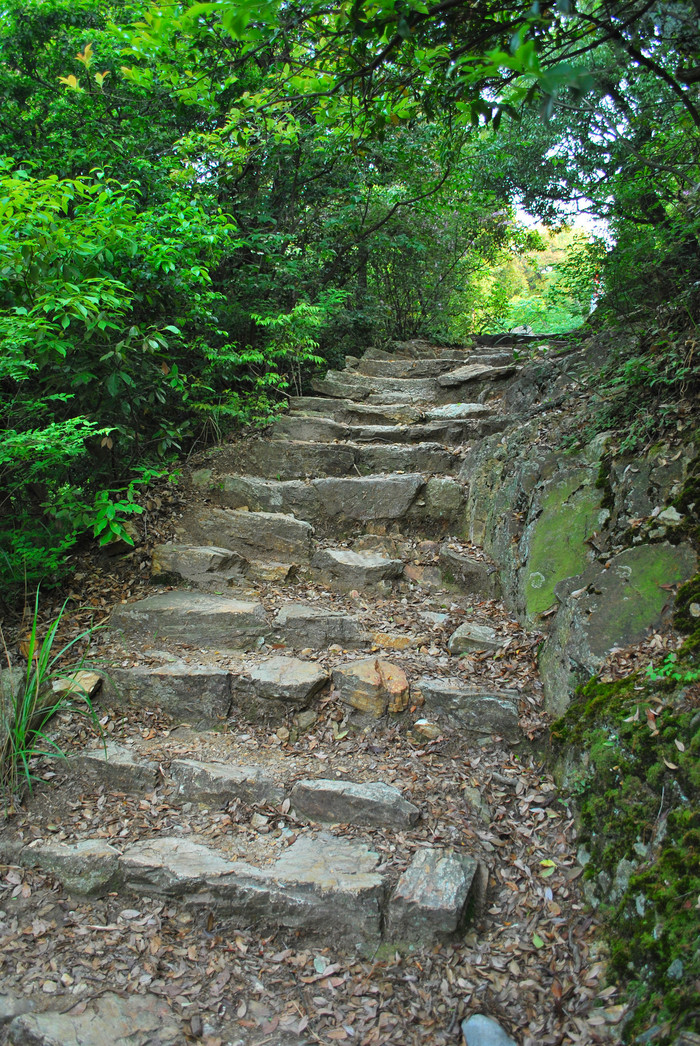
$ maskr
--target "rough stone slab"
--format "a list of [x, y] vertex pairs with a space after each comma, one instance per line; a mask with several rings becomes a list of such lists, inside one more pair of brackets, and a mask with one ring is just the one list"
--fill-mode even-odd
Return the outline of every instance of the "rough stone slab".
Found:
[[325, 416], [290, 414], [276, 419], [270, 430], [271, 439], [276, 444], [288, 440], [325, 443], [331, 440], [342, 440], [348, 438], [348, 426]]
[[449, 477], [439, 476], [434, 476], [427, 481], [424, 493], [425, 506], [424, 513], [429, 519], [445, 521], [458, 519], [464, 504], [464, 491], [461, 483]]
[[442, 545], [439, 554], [439, 562], [445, 581], [456, 584], [466, 593], [485, 596], [487, 598], [498, 598], [500, 594], [500, 581], [496, 567], [485, 561], [452, 549], [447, 545]]
[[119, 851], [101, 839], [89, 839], [70, 844], [50, 840], [25, 847], [21, 854], [21, 863], [26, 866], [38, 868], [55, 876], [68, 892], [84, 895], [102, 894], [115, 889], [119, 879]]
[[[308, 522], [281, 511], [276, 511], [276, 506], [257, 511], [257, 506], [242, 500], [240, 504], [248, 504], [249, 511], [242, 511], [240, 507], [231, 509], [220, 509], [207, 506], [198, 511], [186, 514], [182, 526], [187, 536], [206, 543], [212, 542], [238, 553], [247, 560], [262, 560], [269, 559], [278, 562], [307, 563], [310, 557], [313, 529]], [[228, 487], [240, 483], [244, 491], [253, 482], [235, 477], [224, 477], [221, 481], [222, 493], [226, 494]], [[293, 485], [304, 488], [304, 483]]]
[[0, 992], [0, 1030], [16, 1017], [23, 1014], [32, 1012], [35, 1008], [35, 1002], [27, 997], [13, 994], [6, 992]]
[[415, 685], [424, 698], [426, 715], [441, 714], [454, 721], [462, 729], [478, 736], [497, 734], [509, 741], [519, 740], [520, 734], [518, 724], [518, 705], [517, 694], [472, 689], [462, 684], [446, 678], [422, 676]]
[[335, 942], [377, 940], [380, 932], [380, 907], [384, 889], [382, 877], [375, 871], [380, 857], [363, 845], [321, 833], [315, 836], [301, 835], [273, 864], [257, 867], [240, 860], [229, 860], [202, 844], [181, 837], [161, 837], [129, 845], [120, 860], [127, 887], [135, 892], [183, 898], [184, 903], [195, 908], [217, 908], [223, 912], [262, 925], [280, 925], [319, 934]]
[[131, 668], [112, 668], [105, 678], [105, 696], [112, 702], [126, 703], [143, 708], [159, 708], [176, 718], [187, 721], [195, 725], [214, 725], [228, 715], [231, 701], [230, 673], [215, 666], [190, 665], [179, 660], [156, 666], [138, 666]]
[[411, 472], [432, 473], [448, 473], [459, 468], [459, 457], [453, 452], [446, 450], [440, 443], [430, 442], [416, 442], [393, 445], [372, 444], [364, 446], [352, 444], [355, 449], [355, 465], [360, 473], [367, 475], [375, 473]]
[[328, 673], [316, 664], [292, 657], [276, 656], [251, 667], [232, 681], [232, 691], [234, 702], [239, 704], [248, 714], [253, 715], [260, 713], [283, 719], [288, 710], [308, 707], [312, 699], [329, 680]]
[[403, 560], [393, 559], [375, 552], [358, 552], [341, 549], [321, 549], [314, 556], [311, 563], [312, 568], [319, 571], [330, 583], [336, 583], [343, 588], [352, 589], [364, 589], [375, 585], [380, 581], [397, 579], [402, 575], [404, 567]]
[[332, 680], [342, 702], [363, 713], [378, 717], [388, 712], [397, 713], [404, 711], [408, 705], [409, 697], [409, 683], [401, 667], [376, 657], [364, 660], [354, 661], [333, 670]]
[[388, 906], [386, 936], [391, 940], [427, 943], [456, 933], [463, 925], [478, 863], [471, 858], [432, 848], [419, 850], [399, 880]]
[[432, 408], [425, 412], [425, 418], [429, 421], [475, 419], [480, 419], [493, 416], [494, 412], [492, 408], [484, 404], [473, 402], [455, 402]]
[[421, 412], [418, 408], [402, 404], [370, 405], [350, 400], [332, 400], [322, 397], [291, 397], [290, 402], [290, 416], [297, 416], [301, 413], [315, 413], [332, 419], [336, 422], [350, 424], [362, 423], [382, 425], [409, 424], [420, 420]]
[[439, 385], [443, 387], [453, 387], [472, 382], [479, 381], [503, 379], [513, 376], [517, 369], [514, 364], [503, 366], [493, 366], [483, 363], [472, 363], [459, 368], [442, 375], [436, 379]]
[[[9, 1024], [7, 1046], [108, 1046], [180, 1046], [185, 1040], [182, 1027], [162, 997], [150, 994], [142, 995], [131, 993], [126, 997], [109, 992], [89, 1001], [82, 1013], [49, 1011], [19, 1016]], [[81, 1000], [76, 999], [75, 1010]]]
[[149, 792], [155, 788], [158, 768], [156, 763], [141, 758], [130, 749], [110, 741], [97, 748], [86, 750], [68, 758], [69, 764], [82, 773], [94, 778], [108, 789], [129, 792]]
[[215, 595], [176, 590], [167, 593], [151, 596], [133, 603], [117, 606], [112, 613], [110, 627], [132, 635], [136, 634], [144, 638], [169, 638], [197, 645], [214, 647], [247, 648], [254, 646], [259, 638], [265, 636], [269, 630], [266, 614], [261, 604]]
[[312, 820], [361, 825], [405, 827], [416, 824], [420, 816], [419, 809], [403, 798], [399, 789], [381, 782], [361, 784], [343, 780], [309, 779], [296, 782], [291, 793], [292, 805], [296, 812]]
[[155, 578], [174, 578], [189, 581], [202, 587], [242, 580], [245, 572], [246, 560], [240, 555], [227, 549], [215, 546], [199, 546], [171, 543], [154, 546], [152, 557], [151, 576]]
[[431, 378], [449, 371], [464, 363], [464, 357], [454, 356], [437, 359], [426, 359], [404, 360], [400, 359], [386, 360], [374, 360], [363, 357], [354, 368], [359, 375], [392, 378]]
[[280, 480], [289, 480], [307, 477], [326, 476], [344, 476], [352, 473], [355, 463], [355, 454], [352, 447], [335, 443], [281, 440], [277, 438], [272, 441], [244, 444], [238, 448], [236, 472]]
[[458, 655], [466, 652], [489, 651], [498, 650], [503, 644], [503, 640], [498, 635], [494, 629], [489, 626], [470, 622], [466, 622], [455, 630], [450, 637], [448, 643], [448, 648], [452, 654]]
[[476, 1014], [462, 1021], [461, 1027], [466, 1046], [517, 1046], [516, 1041], [509, 1036], [497, 1022], [493, 1019], [481, 1014]]
[[361, 647], [368, 643], [368, 638], [357, 619], [351, 615], [304, 604], [289, 604], [282, 607], [275, 618], [274, 634], [290, 647], [297, 649], [311, 648], [321, 650], [336, 643], [346, 649]]
[[103, 683], [103, 676], [95, 671], [79, 670], [68, 675], [52, 680], [52, 689], [55, 694], [72, 699], [79, 703], [94, 697], [100, 689]]
[[311, 386], [313, 390], [325, 396], [344, 399], [362, 400], [366, 398], [370, 391], [371, 387], [359, 377], [354, 377], [344, 372], [329, 370], [323, 379], [318, 378], [312, 379]]
[[248, 803], [264, 803], [279, 804], [284, 798], [284, 789], [275, 783], [274, 779], [266, 774], [261, 767], [184, 759], [171, 762], [168, 775], [177, 783], [179, 795], [187, 800], [213, 805], [224, 805], [238, 797]]
[[323, 513], [327, 517], [351, 520], [397, 519], [403, 517], [425, 483], [421, 474], [407, 474], [360, 478], [332, 479], [319, 479], [313, 482]]

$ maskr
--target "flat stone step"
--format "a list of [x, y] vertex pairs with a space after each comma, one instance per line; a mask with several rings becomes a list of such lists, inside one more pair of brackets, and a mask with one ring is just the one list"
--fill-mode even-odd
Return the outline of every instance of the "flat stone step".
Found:
[[232, 587], [241, 588], [244, 584], [247, 562], [239, 553], [215, 546], [201, 546], [173, 543], [164, 543], [154, 547], [152, 555], [151, 576], [154, 580], [163, 582], [182, 581], [188, 582], [203, 590], [212, 590], [219, 591], [223, 588]]
[[[425, 486], [423, 474], [407, 473], [364, 477], [322, 478], [307, 482], [301, 480], [281, 481], [260, 479], [252, 477], [224, 476], [210, 491], [211, 496], [234, 509], [247, 508], [250, 512], [229, 513], [209, 507], [184, 514], [181, 526], [183, 538], [205, 539], [216, 533], [220, 544], [240, 552], [241, 546], [236, 539], [240, 521], [244, 516], [269, 518], [268, 533], [274, 533], [275, 512], [285, 530], [296, 522], [301, 528], [309, 523], [327, 533], [336, 528], [359, 521], [378, 520], [395, 520], [403, 517]], [[307, 544], [290, 549], [288, 554], [301, 556], [301, 550], [310, 549], [310, 529]], [[281, 554], [275, 549], [275, 557]]]
[[318, 574], [323, 582], [347, 591], [356, 589], [362, 591], [375, 586], [381, 582], [390, 582], [401, 577], [404, 569], [403, 561], [370, 551], [357, 552], [343, 549], [321, 549], [313, 557], [311, 566]]
[[353, 615], [301, 603], [290, 603], [284, 605], [277, 614], [274, 621], [274, 639], [280, 640], [293, 649], [311, 648], [321, 650], [336, 644], [345, 649], [359, 648], [369, 644], [369, 637], [358, 621]]
[[295, 783], [290, 796], [293, 809], [299, 814], [314, 821], [398, 828], [405, 828], [417, 823], [420, 816], [418, 808], [403, 798], [398, 788], [382, 783], [356, 783], [342, 780], [306, 779]]
[[282, 927], [333, 942], [333, 946], [364, 950], [380, 944], [384, 922], [388, 941], [429, 944], [450, 938], [463, 929], [477, 863], [467, 857], [434, 848], [418, 850], [390, 897], [378, 854], [363, 842], [323, 832], [301, 834], [287, 847], [268, 836], [259, 838], [256, 864], [181, 835], [150, 837], [127, 845], [123, 852], [99, 839], [68, 843], [39, 840], [21, 850], [21, 864], [51, 872], [73, 891], [92, 894], [116, 892], [176, 899], [200, 914], [215, 912], [218, 917], [275, 929]]
[[323, 379], [313, 379], [311, 384], [314, 391], [336, 398], [349, 398], [364, 401], [372, 397], [379, 397], [379, 401], [384, 403], [405, 402], [411, 404], [442, 404], [450, 402], [457, 398], [468, 399], [467, 395], [460, 396], [460, 390], [464, 393], [471, 389], [477, 392], [492, 382], [512, 377], [518, 371], [515, 364], [498, 367], [483, 363], [475, 362], [463, 365], [433, 378], [411, 378], [368, 376], [351, 371], [329, 370]]
[[343, 424], [330, 418], [315, 416], [290, 414], [277, 419], [271, 428], [271, 439], [275, 441], [286, 440], [297, 440], [307, 442], [327, 442], [333, 440], [343, 440], [353, 444], [364, 443], [383, 443], [388, 445], [434, 443], [441, 445], [459, 444], [500, 431], [509, 424], [509, 420], [485, 406], [482, 411], [473, 410], [461, 417], [436, 417], [435, 420], [407, 425]]
[[403, 471], [407, 472], [446, 473], [458, 471], [460, 462], [459, 456], [435, 442], [401, 443], [397, 445], [337, 443], [276, 439], [235, 445], [235, 454], [227, 453], [222, 459], [214, 458], [213, 463], [220, 473], [228, 467], [229, 460], [235, 459], [235, 466], [231, 471], [238, 475], [246, 474], [271, 479], [286, 480], [310, 477], [339, 477], [358, 474], [369, 475], [377, 473]]
[[198, 726], [214, 725], [229, 717], [231, 706], [231, 673], [217, 666], [190, 665], [178, 659], [164, 664], [135, 666], [130, 668], [116, 667], [110, 668], [103, 681], [103, 695], [113, 704], [128, 704], [138, 708], [158, 708], [177, 719]]
[[180, 590], [175, 590], [115, 607], [110, 618], [110, 629], [145, 640], [170, 639], [199, 646], [244, 649], [252, 648], [270, 632], [270, 625], [261, 603], [239, 600], [223, 596]]
[[422, 413], [419, 408], [408, 405], [400, 405], [385, 404], [371, 405], [351, 400], [334, 399], [324, 396], [290, 397], [289, 404], [290, 412], [297, 414], [319, 414], [333, 419], [341, 423], [363, 423], [381, 425], [410, 424], [420, 420]]
[[104, 1046], [182, 1046], [184, 1040], [181, 1020], [176, 1017], [166, 1000], [154, 993], [138, 994], [131, 992], [127, 998], [115, 992], [108, 991], [80, 1003], [77, 999], [72, 1007], [66, 1007], [64, 1002], [62, 1009], [22, 1013], [11, 1020], [3, 1042], [8, 1046]]
[[251, 721], [265, 720], [276, 725], [284, 725], [290, 712], [308, 708], [313, 698], [329, 681], [329, 674], [314, 663], [287, 656], [277, 656], [265, 659], [256, 665], [247, 667], [232, 679], [233, 703], [242, 710]]
[[[312, 550], [313, 527], [302, 518], [289, 514], [293, 509], [292, 503], [288, 508], [272, 499], [257, 499], [256, 503], [239, 497], [231, 507], [246, 511], [228, 511], [209, 506], [199, 506], [187, 512], [179, 529], [183, 544], [207, 545], [211, 543], [238, 554], [248, 562], [308, 563]], [[230, 503], [225, 499], [226, 483], [222, 480], [215, 483], [213, 493], [218, 492], [224, 503]]]
[[512, 692], [471, 687], [455, 679], [433, 676], [423, 676], [418, 678], [412, 688], [413, 699], [420, 695], [424, 700], [423, 713], [429, 717], [437, 715], [450, 721], [469, 734], [483, 737], [487, 735], [496, 734], [511, 742], [520, 740], [521, 736], [518, 723], [518, 695]]
[[358, 360], [347, 373], [356, 374], [373, 377], [398, 378], [431, 378], [464, 365], [466, 361], [464, 355], [430, 359], [368, 359], [364, 356]]
[[176, 784], [179, 797], [184, 801], [197, 802], [214, 807], [224, 808], [236, 798], [247, 804], [263, 804], [278, 805], [284, 801], [285, 790], [270, 773], [260, 766], [238, 763], [226, 763], [188, 759], [177, 759], [170, 762], [168, 777]]

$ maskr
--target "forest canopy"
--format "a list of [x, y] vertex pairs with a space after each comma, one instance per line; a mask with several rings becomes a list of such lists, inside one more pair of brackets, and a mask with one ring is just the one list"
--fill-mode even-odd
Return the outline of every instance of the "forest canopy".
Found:
[[555, 229], [577, 208], [605, 221], [612, 248], [590, 236], [576, 239], [574, 263], [539, 273], [542, 309], [565, 329], [585, 319], [595, 287], [606, 290], [598, 311], [627, 323], [656, 308], [697, 320], [699, 280], [700, 35], [696, 2], [513, 3], [408, 0], [335, 4], [245, 0], [235, 3], [103, 4], [92, 0], [6, 0], [0, 25], [0, 333], [4, 344], [0, 362], [0, 578], [6, 588], [58, 574], [66, 552], [84, 535], [129, 538], [124, 524], [138, 508], [138, 488], [178, 454], [235, 426], [268, 420], [313, 369], [359, 348], [417, 336], [447, 341], [516, 324], [511, 305], [528, 281], [525, 255], [548, 244], [518, 220], [518, 206]]

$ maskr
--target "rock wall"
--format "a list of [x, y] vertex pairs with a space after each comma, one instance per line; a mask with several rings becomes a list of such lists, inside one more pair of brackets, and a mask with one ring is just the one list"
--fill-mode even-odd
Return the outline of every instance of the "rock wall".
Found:
[[673, 506], [697, 464], [697, 452], [690, 423], [686, 432], [637, 456], [612, 457], [610, 432], [584, 439], [582, 425], [591, 421], [595, 407], [581, 377], [600, 363], [597, 350], [589, 349], [527, 364], [506, 392], [505, 410], [521, 417], [520, 423], [480, 441], [467, 455], [459, 475], [467, 490], [466, 536], [483, 547], [499, 566], [503, 596], [525, 623], [545, 629], [546, 635], [540, 658], [547, 708], [557, 716], [567, 708], [573, 688], [599, 670], [610, 651], [639, 641], [668, 617], [675, 588], [698, 570], [697, 555], [687, 537], [694, 520]]

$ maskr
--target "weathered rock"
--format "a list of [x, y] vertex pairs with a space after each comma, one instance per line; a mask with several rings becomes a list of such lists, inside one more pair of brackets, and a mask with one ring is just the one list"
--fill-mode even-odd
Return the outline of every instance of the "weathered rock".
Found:
[[[355, 464], [354, 448], [338, 443], [281, 440], [277, 438], [272, 441], [262, 441], [238, 445], [237, 450], [236, 472], [280, 480], [292, 480], [306, 477], [329, 476], [344, 476], [352, 472]], [[276, 428], [276, 436], [281, 435], [281, 428]]]
[[22, 996], [6, 992], [0, 992], [0, 1030], [16, 1017], [20, 1015], [32, 1012], [35, 1008], [35, 1003], [32, 999]]
[[78, 754], [69, 757], [69, 763], [82, 773], [94, 778], [108, 789], [130, 792], [149, 792], [155, 788], [158, 765], [140, 757], [130, 749], [113, 742], [109, 741], [99, 747], [85, 750]]
[[234, 701], [249, 715], [261, 714], [282, 720], [289, 710], [307, 707], [314, 696], [328, 681], [328, 674], [318, 665], [292, 657], [276, 656], [265, 660], [247, 669], [232, 681], [232, 693]]
[[480, 560], [451, 548], [446, 544], [441, 547], [439, 555], [439, 561], [444, 580], [448, 583], [456, 584], [464, 591], [470, 594], [481, 595], [487, 598], [498, 598], [500, 594], [500, 583], [497, 567], [484, 560]]
[[55, 694], [75, 701], [79, 703], [94, 697], [102, 687], [103, 677], [100, 673], [84, 670], [79, 670], [53, 680], [52, 681], [52, 689]]
[[225, 805], [238, 797], [248, 803], [280, 803], [284, 797], [284, 789], [259, 766], [208, 762], [186, 759], [171, 762], [168, 775], [177, 783], [179, 794], [187, 800], [213, 805]]
[[444, 678], [423, 676], [418, 680], [416, 685], [424, 700], [426, 712], [445, 716], [464, 730], [477, 735], [498, 734], [510, 741], [520, 740], [518, 722], [518, 704], [516, 695], [507, 693], [472, 689], [459, 682]]
[[452, 387], [474, 382], [489, 381], [508, 378], [514, 375], [517, 369], [514, 364], [503, 366], [493, 366], [483, 363], [472, 363], [456, 369], [440, 376], [436, 380], [441, 387]]
[[431, 442], [417, 442], [410, 444], [401, 444], [393, 445], [373, 444], [365, 446], [355, 446], [355, 465], [358, 471], [364, 475], [376, 473], [410, 472], [433, 473], [443, 473], [452, 471], [459, 467], [460, 460], [455, 452], [449, 451], [439, 444]]
[[425, 416], [429, 421], [467, 419], [490, 417], [494, 412], [492, 408], [484, 404], [474, 402], [458, 403], [445, 404], [441, 406], [432, 408], [426, 412]]
[[458, 655], [466, 652], [477, 651], [495, 651], [503, 645], [503, 641], [498, 635], [494, 629], [486, 625], [470, 622], [466, 622], [455, 630], [450, 637], [448, 643], [448, 648], [452, 654]]
[[204, 646], [238, 648], [250, 648], [270, 630], [262, 604], [213, 595], [179, 590], [175, 590], [127, 604], [118, 605], [112, 613], [110, 627], [131, 635], [136, 634], [145, 638], [164, 637]]
[[452, 478], [435, 476], [430, 478], [426, 484], [424, 493], [425, 507], [424, 514], [429, 520], [444, 521], [450, 521], [455, 520], [460, 516], [464, 501], [464, 492], [461, 484]]
[[289, 604], [282, 607], [275, 618], [274, 634], [292, 648], [301, 649], [309, 647], [315, 649], [323, 649], [336, 643], [347, 649], [359, 647], [367, 644], [368, 638], [357, 619], [350, 615], [304, 604]]
[[197, 908], [216, 909], [262, 926], [278, 925], [303, 929], [339, 943], [378, 939], [380, 930], [380, 907], [383, 891], [383, 878], [375, 871], [379, 856], [363, 845], [321, 833], [315, 836], [302, 835], [273, 863], [260, 868], [240, 860], [229, 860], [205, 846], [186, 838], [161, 837], [130, 845], [125, 850], [121, 862], [127, 887], [135, 892], [182, 898], [185, 904]]
[[228, 715], [231, 701], [230, 673], [213, 665], [191, 665], [181, 661], [173, 661], [162, 665], [137, 666], [127, 669], [113, 667], [105, 678], [105, 697], [114, 702], [124, 703], [143, 708], [159, 708], [178, 719], [185, 720], [195, 725], [213, 725]]
[[398, 579], [402, 574], [404, 566], [403, 561], [372, 552], [359, 552], [342, 549], [321, 549], [314, 556], [311, 563], [312, 568], [319, 571], [323, 579], [342, 588], [363, 590], [374, 585], [381, 581]]
[[[184, 514], [182, 529], [187, 538], [198, 542], [213, 543], [238, 553], [247, 560], [304, 563], [310, 559], [313, 529], [309, 523], [285, 513], [283, 502], [264, 504], [261, 499], [241, 499], [239, 504], [255, 510], [259, 504], [263, 511], [244, 511], [239, 508], [225, 509], [208, 508]], [[236, 477], [222, 477], [221, 488], [224, 493], [238, 484], [246, 493], [257, 481]], [[260, 480], [256, 484], [269, 488], [272, 483]], [[304, 483], [292, 483], [291, 487], [305, 489]]]
[[425, 483], [421, 474], [407, 474], [360, 478], [334, 479], [317, 479], [314, 484], [324, 516], [331, 519], [360, 521], [365, 520], [391, 520], [403, 517]]
[[690, 545], [662, 543], [628, 549], [612, 558], [607, 569], [600, 569], [599, 564], [593, 565], [579, 577], [557, 587], [557, 593], [562, 603], [540, 658], [547, 710], [560, 715], [567, 706], [575, 686], [598, 671], [613, 647], [623, 647], [642, 640], [650, 627], [658, 627], [669, 608], [668, 586], [687, 580], [697, 571], [697, 556]]
[[241, 581], [245, 572], [246, 560], [236, 552], [213, 545], [201, 546], [170, 543], [155, 546], [153, 550], [151, 573], [154, 578], [174, 578], [189, 581], [201, 587], [207, 587]]
[[386, 935], [388, 939], [426, 944], [455, 933], [463, 927], [478, 862], [471, 858], [432, 848], [418, 851], [407, 869], [400, 878], [388, 905]]
[[335, 669], [332, 674], [333, 686], [338, 692], [341, 701], [363, 713], [378, 717], [388, 712], [397, 713], [404, 711], [408, 705], [409, 697], [409, 685], [404, 672], [400, 667], [389, 662], [375, 658], [352, 662]]
[[13, 1020], [8, 1030], [7, 1046], [123, 1046], [180, 1046], [185, 1041], [181, 1025], [161, 996], [132, 994], [127, 997], [108, 992], [89, 1001], [84, 1009], [77, 1000], [73, 1012], [47, 1012], [22, 1015]]
[[496, 1021], [482, 1014], [476, 1014], [461, 1022], [462, 1032], [464, 1036], [465, 1046], [517, 1046], [516, 1042], [506, 1033]]
[[413, 825], [419, 820], [420, 812], [415, 806], [403, 798], [400, 791], [393, 786], [378, 782], [365, 784], [341, 780], [310, 779], [297, 782], [291, 792], [291, 801], [296, 812], [312, 820], [362, 825], [390, 826], [398, 828]]
[[385, 360], [375, 360], [364, 357], [359, 361], [356, 368], [358, 373], [368, 376], [403, 378], [423, 378], [434, 377], [444, 373], [464, 362], [464, 356], [452, 356], [439, 359]]
[[55, 875], [67, 891], [82, 895], [102, 894], [115, 889], [119, 879], [119, 851], [100, 839], [88, 839], [69, 844], [50, 840], [32, 844], [24, 848], [21, 854], [21, 863], [27, 866], [40, 868], [44, 872]]

